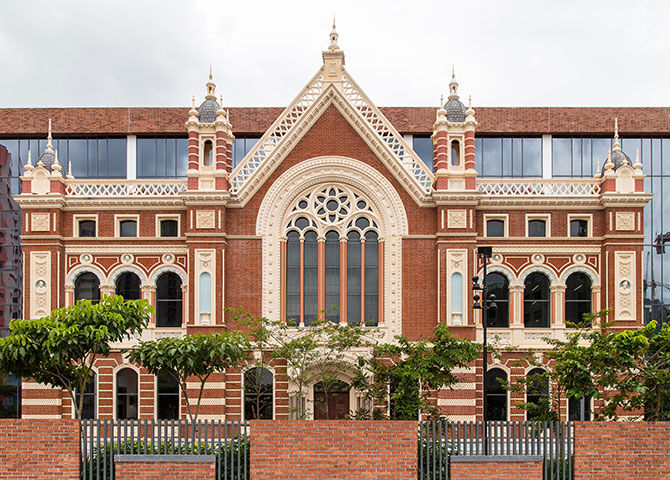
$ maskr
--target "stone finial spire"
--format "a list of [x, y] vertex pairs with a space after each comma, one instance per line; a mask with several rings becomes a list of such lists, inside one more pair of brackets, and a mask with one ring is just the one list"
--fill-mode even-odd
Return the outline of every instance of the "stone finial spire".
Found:
[[615, 131], [614, 140], [613, 151], [621, 150], [621, 147], [619, 142], [618, 127], [618, 119], [619, 118], [615, 117]]
[[640, 161], [639, 148], [637, 148], [636, 151], [635, 163], [633, 164], [633, 168], [636, 170], [641, 171], [642, 169], [642, 164]]
[[452, 66], [452, 77], [451, 81], [449, 85], [450, 94], [448, 98], [450, 100], [455, 99], [459, 99], [459, 97], [457, 91], [458, 87], [458, 83], [455, 78], [455, 70], [453, 64]]
[[46, 152], [50, 153], [54, 153], [54, 151], [52, 143], [52, 121], [49, 117], [48, 122], [48, 126], [47, 145], [45, 151]]
[[332, 29], [330, 35], [330, 43], [329, 50], [339, 50], [339, 46], [337, 45], [337, 41], [339, 36], [337, 32], [336, 27], [335, 17], [333, 17], [333, 22]]
[[25, 171], [28, 172], [32, 171], [34, 168], [34, 167], [31, 160], [31, 150], [29, 149], [28, 148], [27, 161], [24, 167]]
[[207, 93], [206, 97], [205, 98], [209, 100], [216, 100], [216, 96], [215, 91], [216, 86], [214, 82], [213, 83], [212, 67], [210, 63], [210, 69], [209, 73], [208, 82], [206, 83]]

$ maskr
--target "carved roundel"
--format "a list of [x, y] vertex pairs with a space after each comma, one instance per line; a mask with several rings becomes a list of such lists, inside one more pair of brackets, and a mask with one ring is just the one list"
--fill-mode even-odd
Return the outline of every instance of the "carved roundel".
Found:
[[90, 254], [84, 254], [80, 255], [80, 263], [85, 264], [91, 264], [93, 260], [93, 256]]
[[134, 260], [134, 256], [131, 254], [126, 253], [126, 254], [121, 255], [121, 262], [124, 264], [129, 265], [127, 264], [132, 264]]
[[503, 256], [500, 254], [493, 254], [491, 258], [491, 263], [494, 264], [501, 264], [503, 260]]
[[537, 253], [531, 255], [531, 262], [534, 264], [543, 264], [544, 262], [544, 255]]
[[584, 264], [586, 261], [586, 256], [583, 254], [575, 254], [573, 257], [573, 263], [578, 264]]
[[171, 254], [166, 254], [162, 256], [162, 262], [165, 264], [173, 264], [175, 261], [175, 255]]

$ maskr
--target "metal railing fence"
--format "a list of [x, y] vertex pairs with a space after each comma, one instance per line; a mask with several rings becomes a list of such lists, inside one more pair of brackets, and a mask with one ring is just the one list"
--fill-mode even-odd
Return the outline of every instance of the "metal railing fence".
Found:
[[444, 420], [419, 422], [418, 469], [418, 480], [449, 480], [450, 458], [457, 455], [464, 456], [481, 456], [485, 453], [484, 442], [488, 443], [488, 455], [497, 456], [542, 456], [544, 465], [543, 472], [543, 480], [573, 480], [573, 451], [574, 440], [571, 422], [552, 422], [532, 421], [522, 422], [500, 421], [476, 422], [451, 422]]
[[115, 480], [114, 455], [216, 455], [216, 480], [247, 480], [249, 476], [249, 445], [248, 424], [239, 421], [203, 420], [192, 422], [185, 420], [96, 420], [81, 420], [81, 480]]

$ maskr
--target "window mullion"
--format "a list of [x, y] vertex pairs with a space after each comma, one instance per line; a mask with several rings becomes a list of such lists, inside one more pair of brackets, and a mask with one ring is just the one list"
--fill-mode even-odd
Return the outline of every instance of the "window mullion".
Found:
[[365, 326], [365, 236], [361, 235], [361, 263], [361, 283], [360, 300], [361, 304], [360, 313], [360, 325]]
[[347, 324], [347, 277], [348, 273], [347, 254], [347, 250], [348, 246], [346, 237], [340, 238], [340, 307], [339, 311], [340, 317], [340, 324]]
[[304, 237], [301, 237], [300, 240], [300, 319], [299, 326], [303, 328], [305, 324], [304, 321], [304, 306], [304, 271], [305, 267], [304, 254]]
[[317, 240], [318, 266], [317, 276], [318, 274], [318, 297], [317, 318], [321, 319], [322, 317], [325, 319], [326, 310], [325, 299], [325, 287], [326, 283], [325, 278], [325, 238], [320, 236]]

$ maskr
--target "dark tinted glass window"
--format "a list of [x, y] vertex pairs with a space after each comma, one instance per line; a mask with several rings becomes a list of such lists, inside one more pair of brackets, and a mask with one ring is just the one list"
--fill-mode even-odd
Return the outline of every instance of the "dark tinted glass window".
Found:
[[179, 327], [182, 323], [182, 292], [181, 288], [182, 284], [180, 277], [176, 274], [171, 272], [167, 272], [158, 277], [156, 288], [156, 326], [161, 327]]
[[286, 319], [290, 326], [297, 326], [300, 321], [300, 298], [301, 294], [300, 289], [300, 274], [301, 270], [300, 255], [300, 234], [296, 231], [292, 231], [287, 234], [286, 251]]
[[488, 288], [488, 294], [495, 294], [495, 299], [496, 309], [488, 309], [488, 319], [487, 326], [503, 328], [509, 326], [509, 297], [508, 282], [506, 277], [499, 273], [489, 273], [486, 278], [486, 284]]
[[233, 168], [235, 168], [255, 145], [261, 137], [240, 137], [235, 139], [233, 146]]
[[570, 237], [588, 237], [588, 220], [578, 219], [576, 220], [570, 220]]
[[486, 420], [495, 421], [503, 421], [507, 420], [507, 391], [504, 385], [507, 380], [507, 375], [503, 370], [497, 369], [490, 369], [486, 375], [486, 405], [487, 409], [486, 416]]
[[179, 384], [174, 375], [162, 371], [157, 377], [157, 403], [158, 419], [179, 419]]
[[[83, 402], [81, 418], [84, 419], [91, 419], [96, 418], [96, 374], [92, 371], [83, 393]], [[77, 404], [80, 400], [81, 396], [79, 391], [76, 391], [75, 397]]]
[[[62, 165], [65, 172], [71, 171], [75, 178], [125, 178], [127, 174], [127, 146], [126, 138], [71, 139], [61, 139], [54, 140], [54, 148], [58, 150], [59, 161]], [[43, 150], [32, 150], [33, 160], [34, 162], [36, 151], [42, 152]]]
[[3, 378], [0, 378], [0, 387], [3, 393], [0, 397], [0, 418], [20, 418], [21, 414], [20, 410], [21, 404], [21, 381], [15, 375], [11, 374]]
[[591, 421], [591, 396], [586, 396], [584, 397], [570, 397], [568, 400], [568, 421]]
[[326, 318], [330, 321], [337, 323], [340, 321], [340, 313], [339, 309], [340, 299], [340, 247], [339, 234], [335, 231], [330, 231], [326, 233], [325, 250], [325, 298]]
[[542, 273], [532, 273], [527, 276], [524, 285], [524, 325], [528, 328], [546, 328], [550, 327], [550, 292], [548, 279]]
[[504, 225], [504, 220], [487, 220], [486, 225], [486, 236], [491, 237], [504, 237], [505, 230]]
[[592, 296], [591, 285], [591, 281], [589, 277], [583, 273], [576, 272], [570, 275], [566, 281], [565, 304], [565, 318], [566, 324], [570, 322], [575, 324], [579, 324], [583, 322], [583, 315], [586, 313], [591, 313], [591, 300]]
[[178, 220], [160, 220], [160, 237], [178, 237]]
[[187, 168], [188, 160], [188, 139], [184, 138], [137, 138], [137, 178], [175, 178], [184, 177]]
[[433, 162], [433, 145], [430, 137], [413, 136], [413, 149], [419, 157], [429, 168], [432, 171], [434, 167]]
[[538, 137], [478, 137], [475, 141], [475, 167], [480, 177], [542, 177], [542, 139]]
[[115, 294], [122, 296], [126, 300], [137, 300], [141, 298], [140, 279], [137, 275], [131, 272], [126, 272], [119, 276], [116, 281]]
[[120, 237], [137, 237], [137, 222], [134, 220], [124, 220], [119, 223]]
[[273, 374], [269, 370], [261, 368], [251, 368], [244, 374], [244, 408], [245, 420], [260, 419], [273, 419]]
[[318, 312], [318, 290], [319, 286], [318, 269], [318, 245], [316, 232], [312, 231], [307, 231], [304, 236], [304, 263], [303, 267], [304, 275], [304, 294], [303, 298], [304, 306], [304, 324], [309, 325], [313, 323], [317, 320]]
[[530, 220], [528, 223], [528, 237], [546, 237], [546, 222], [543, 220]]
[[359, 324], [361, 321], [361, 272], [361, 244], [360, 233], [353, 231], [348, 234], [347, 247], [347, 321], [351, 324]]
[[116, 383], [117, 419], [138, 419], [138, 376], [136, 372], [129, 368], [125, 368], [117, 372]]
[[76, 302], [83, 299], [89, 300], [94, 304], [98, 304], [100, 299], [99, 280], [95, 274], [88, 272], [79, 275], [75, 281], [75, 289], [74, 294]]
[[544, 370], [537, 368], [532, 370], [528, 373], [526, 387], [527, 385], [527, 395], [526, 399], [527, 407], [527, 420], [536, 420], [546, 418], [545, 413], [548, 413], [551, 408], [549, 401], [549, 380]]
[[368, 231], [365, 235], [365, 287], [364, 292], [365, 324], [369, 326], [376, 326], [378, 323], [379, 309], [379, 246], [377, 233], [373, 231]]
[[93, 220], [82, 220], [78, 222], [78, 237], [96, 237], [96, 222]]

